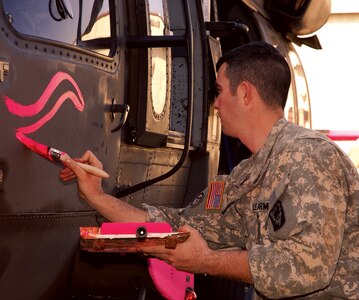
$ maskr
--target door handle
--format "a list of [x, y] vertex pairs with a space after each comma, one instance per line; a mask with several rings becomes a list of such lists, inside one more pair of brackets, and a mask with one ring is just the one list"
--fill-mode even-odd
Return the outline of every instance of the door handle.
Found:
[[122, 128], [125, 123], [127, 119], [130, 108], [130, 106], [125, 104], [112, 104], [111, 108], [111, 112], [113, 116], [114, 119], [115, 117], [114, 115], [117, 113], [121, 113], [121, 117], [117, 126], [111, 130], [112, 133], [118, 131]]
[[8, 75], [9, 73], [9, 62], [0, 59], [0, 82], [3, 82], [5, 79], [5, 75]]

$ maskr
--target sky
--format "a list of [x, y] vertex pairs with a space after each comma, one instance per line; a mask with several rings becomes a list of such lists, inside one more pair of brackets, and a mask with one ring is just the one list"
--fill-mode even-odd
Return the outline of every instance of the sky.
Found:
[[317, 129], [346, 130], [355, 130], [359, 131], [359, 21], [359, 0], [332, 0], [332, 14], [326, 24], [320, 29], [316, 33], [322, 45], [323, 50], [315, 50], [305, 46], [296, 47], [302, 61], [308, 81], [312, 111], [312, 128]]

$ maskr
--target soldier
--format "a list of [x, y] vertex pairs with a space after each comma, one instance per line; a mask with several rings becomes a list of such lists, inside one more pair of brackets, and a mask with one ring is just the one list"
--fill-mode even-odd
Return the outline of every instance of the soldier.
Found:
[[[347, 156], [333, 143], [320, 133], [291, 124], [284, 117], [284, 108], [291, 80], [289, 68], [285, 60], [275, 48], [263, 42], [255, 42], [237, 48], [229, 52], [219, 60], [216, 84], [218, 94], [214, 105], [220, 117], [224, 133], [241, 140], [254, 155], [240, 162], [229, 175], [217, 176], [204, 191], [199, 194], [188, 207], [180, 209], [144, 205], [144, 210], [132, 206], [103, 192], [100, 179], [85, 172], [70, 159], [66, 161], [67, 168], [61, 171], [60, 176], [65, 182], [77, 177], [79, 192], [88, 203], [111, 221], [132, 222], [155, 221], [167, 221], [176, 229], [190, 232], [190, 238], [185, 242], [177, 245], [177, 249], [166, 249], [162, 246], [140, 248], [147, 255], [153, 255], [166, 261], [178, 269], [193, 272], [225, 277], [254, 284], [258, 297], [277, 298], [296, 297], [308, 299], [327, 299], [342, 298], [359, 299], [359, 180], [357, 171]], [[101, 162], [88, 150], [82, 157], [82, 161], [102, 168]]]

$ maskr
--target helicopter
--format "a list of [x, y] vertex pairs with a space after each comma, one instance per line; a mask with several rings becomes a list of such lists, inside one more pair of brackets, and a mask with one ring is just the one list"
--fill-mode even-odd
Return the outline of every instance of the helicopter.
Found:
[[[59, 178], [60, 163], [34, 151], [34, 144], [58, 149], [78, 158], [88, 148], [101, 160], [109, 178], [102, 180], [105, 191], [138, 207], [143, 203], [179, 207], [188, 205], [198, 192], [204, 189], [213, 175], [227, 173], [241, 160], [251, 155], [242, 143], [222, 134], [220, 121], [213, 108], [216, 62], [224, 52], [249, 42], [263, 40], [277, 47], [288, 61], [293, 76], [285, 112], [288, 120], [307, 127], [311, 126], [310, 98], [304, 70], [294, 44], [320, 49], [320, 42], [314, 33], [327, 21], [330, 14], [330, 0], [89, 0], [44, 0], [40, 1], [2, 0], [0, 4], [0, 230], [0, 299], [161, 299], [148, 273], [146, 259], [138, 255], [86, 253], [79, 248], [79, 227], [84, 226], [97, 226], [107, 221], [78, 197], [76, 183], [62, 183]], [[232, 299], [226, 283], [199, 278], [194, 285], [203, 293], [202, 299], [210, 299], [208, 292], [216, 299]]]

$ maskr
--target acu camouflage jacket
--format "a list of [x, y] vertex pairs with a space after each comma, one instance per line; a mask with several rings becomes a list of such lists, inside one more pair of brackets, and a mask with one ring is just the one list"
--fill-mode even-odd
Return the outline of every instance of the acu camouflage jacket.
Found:
[[303, 299], [334, 299], [338, 298], [359, 299], [359, 179], [357, 171], [348, 158], [337, 146], [320, 133], [291, 124], [283, 118], [276, 123], [262, 148], [257, 154], [242, 162], [228, 175], [215, 177], [209, 187], [198, 195], [188, 207], [180, 209], [146, 206], [150, 221], [167, 221], [175, 228], [187, 223], [199, 230], [212, 249], [219, 249], [237, 247], [248, 250], [250, 267], [254, 281], [254, 285], [259, 297], [276, 298], [284, 298], [298, 296]]

